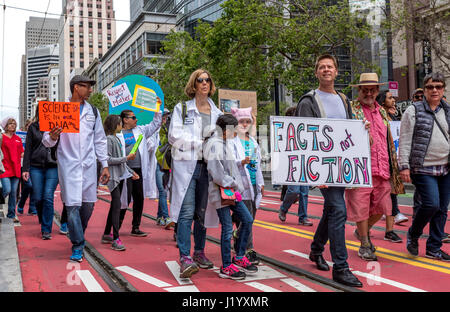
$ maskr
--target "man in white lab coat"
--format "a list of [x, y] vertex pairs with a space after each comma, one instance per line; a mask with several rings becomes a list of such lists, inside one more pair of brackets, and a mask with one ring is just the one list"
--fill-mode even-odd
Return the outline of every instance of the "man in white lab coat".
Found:
[[47, 148], [58, 144], [57, 155], [58, 171], [62, 200], [67, 209], [69, 236], [72, 243], [72, 255], [69, 260], [81, 262], [83, 258], [83, 251], [85, 243], [84, 234], [93, 211], [94, 205], [97, 199], [97, 172], [96, 167], [98, 158], [103, 167], [100, 177], [100, 182], [105, 185], [110, 177], [107, 160], [107, 141], [98, 110], [86, 101], [90, 95], [95, 81], [83, 76], [77, 75], [70, 80], [70, 87], [72, 95], [70, 102], [80, 102], [80, 128], [79, 133], [61, 133], [63, 128], [55, 127], [49, 132], [44, 133], [42, 141]]

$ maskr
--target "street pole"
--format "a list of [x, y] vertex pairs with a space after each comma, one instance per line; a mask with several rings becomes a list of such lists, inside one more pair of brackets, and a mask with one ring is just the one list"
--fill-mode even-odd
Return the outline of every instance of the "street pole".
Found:
[[274, 96], [275, 94], [275, 115], [278, 116], [280, 115], [280, 109], [279, 92], [279, 82], [277, 78], [275, 78], [274, 81], [275, 91]]
[[[388, 81], [392, 81], [394, 80], [393, 73], [393, 60], [392, 39], [392, 34], [391, 25], [390, 28], [387, 33], [387, 47], [388, 67]], [[386, 17], [389, 23], [390, 26], [391, 24], [391, 7], [390, 0], [385, 0], [386, 12]]]

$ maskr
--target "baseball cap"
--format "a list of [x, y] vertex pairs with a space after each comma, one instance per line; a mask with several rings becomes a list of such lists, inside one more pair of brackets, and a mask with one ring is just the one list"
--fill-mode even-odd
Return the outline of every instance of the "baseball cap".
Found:
[[85, 76], [80, 75], [76, 75], [71, 79], [70, 84], [71, 89], [75, 84], [84, 83], [88, 83], [92, 85], [95, 85], [96, 83], [96, 81], [89, 78]]

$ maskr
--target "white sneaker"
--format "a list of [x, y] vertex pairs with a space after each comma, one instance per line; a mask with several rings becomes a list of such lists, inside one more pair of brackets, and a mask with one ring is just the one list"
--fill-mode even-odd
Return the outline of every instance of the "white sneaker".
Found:
[[394, 222], [395, 224], [399, 224], [405, 222], [407, 222], [409, 220], [408, 217], [407, 217], [401, 213], [398, 213], [394, 218]]

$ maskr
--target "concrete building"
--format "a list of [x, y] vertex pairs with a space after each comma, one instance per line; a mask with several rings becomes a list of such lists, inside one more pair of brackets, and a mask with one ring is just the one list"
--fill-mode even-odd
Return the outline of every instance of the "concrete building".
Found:
[[149, 60], [156, 57], [163, 58], [160, 50], [162, 46], [161, 42], [171, 30], [175, 28], [176, 24], [176, 15], [163, 13], [158, 13], [142, 12], [139, 16], [117, 40], [101, 59], [98, 68], [99, 75], [98, 80], [98, 90], [103, 93], [110, 88], [122, 77], [133, 74], [139, 74], [144, 75], [147, 69], [155, 69]]
[[32, 102], [32, 98], [35, 97], [35, 92], [39, 85], [39, 79], [44, 77], [48, 77], [48, 72], [49, 66], [54, 65], [58, 65], [59, 61], [59, 49], [58, 45], [47, 45], [49, 46], [38, 47], [27, 50], [27, 96], [26, 113], [25, 120], [30, 118], [34, 112], [31, 106]]
[[[88, 77], [93, 80], [98, 81], [99, 76], [98, 78], [99, 59], [97, 58], [95, 58], [90, 64], [87, 69], [83, 71], [83, 75]], [[96, 83], [93, 87], [93, 93], [99, 92], [98, 91], [98, 84]]]
[[51, 101], [59, 101], [59, 66], [57, 65], [50, 65], [48, 71], [48, 100]]
[[[447, 16], [450, 12], [450, 2], [441, 0], [421, 0], [420, 2], [416, 0], [391, 0], [393, 7], [393, 16], [395, 16], [395, 11], [404, 8], [409, 9], [408, 16], [414, 16], [411, 19], [411, 25], [415, 24], [419, 26], [413, 31], [412, 27], [407, 27], [393, 34], [393, 64], [394, 80], [399, 81], [399, 101], [407, 102], [410, 98], [412, 93], [416, 88], [423, 87], [423, 79], [426, 74], [433, 72], [442, 72], [446, 78], [447, 89], [445, 94], [447, 98], [450, 98], [450, 53], [448, 48], [450, 45], [450, 21]], [[431, 23], [430, 26], [425, 26], [421, 20], [424, 16], [426, 22]]]
[[96, 58], [101, 58], [116, 40], [116, 26], [114, 18], [113, 0], [62, 0], [63, 6], [63, 14], [68, 18], [61, 18], [60, 25], [62, 32], [60, 39], [60, 62], [59, 85], [59, 92], [60, 100], [65, 100], [70, 96], [69, 81], [75, 70], [73, 69], [82, 71], [87, 68], [92, 61]]

